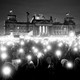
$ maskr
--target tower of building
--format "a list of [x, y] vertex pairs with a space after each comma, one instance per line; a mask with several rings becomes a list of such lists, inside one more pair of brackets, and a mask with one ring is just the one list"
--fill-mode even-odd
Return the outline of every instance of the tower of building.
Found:
[[12, 32], [14, 32], [14, 26], [11, 24], [15, 24], [17, 22], [16, 15], [13, 14], [13, 10], [10, 10], [8, 16], [7, 14], [7, 19], [5, 21], [5, 34], [8, 35]]

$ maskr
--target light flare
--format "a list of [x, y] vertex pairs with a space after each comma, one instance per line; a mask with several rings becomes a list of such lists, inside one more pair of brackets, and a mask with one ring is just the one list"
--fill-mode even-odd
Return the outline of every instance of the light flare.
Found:
[[7, 47], [6, 46], [2, 46], [1, 45], [0, 50], [3, 52], [7, 51]]
[[43, 54], [42, 52], [38, 52], [37, 55], [38, 58], [40, 58], [44, 55]]
[[47, 45], [46, 49], [49, 50], [53, 49], [52, 48], [51, 45]]
[[28, 61], [31, 61], [32, 60], [32, 56], [31, 55], [27, 55], [26, 57]]
[[11, 76], [12, 72], [12, 70], [11, 66], [7, 65], [3, 65], [5, 66], [2, 66], [1, 72], [3, 77], [7, 77], [6, 78]]
[[22, 48], [21, 47], [18, 51], [18, 53], [24, 53], [24, 49]]
[[62, 41], [61, 43], [60, 41], [58, 44], [58, 47], [62, 47], [63, 45]]
[[16, 44], [14, 42], [10, 41], [8, 41], [6, 45], [9, 46], [14, 46]]
[[74, 47], [73, 50], [74, 52], [78, 52], [78, 48], [76, 47]]
[[33, 46], [32, 49], [34, 53], [37, 53], [39, 50], [37, 48]]
[[61, 50], [57, 50], [56, 49], [55, 54], [57, 57], [61, 57], [62, 55], [62, 51]]
[[8, 54], [4, 52], [5, 53], [1, 53], [0, 56], [1, 60], [7, 60], [9, 56], [8, 55]]
[[25, 43], [22, 39], [20, 42], [21, 47], [22, 46], [26, 45], [25, 44]]
[[74, 37], [75, 36], [75, 32], [74, 31], [70, 31], [69, 34], [70, 37]]
[[66, 67], [70, 69], [73, 68], [73, 63], [69, 61], [68, 62], [67, 60]]

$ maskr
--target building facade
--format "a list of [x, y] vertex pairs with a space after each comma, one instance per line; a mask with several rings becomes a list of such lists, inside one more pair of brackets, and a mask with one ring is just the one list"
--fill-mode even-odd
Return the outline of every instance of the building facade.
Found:
[[42, 36], [57, 35], [66, 35], [70, 32], [68, 31], [75, 30], [75, 26], [76, 26], [75, 22], [72, 20], [75, 18], [68, 16], [67, 15], [65, 19], [64, 17], [64, 22], [62, 23], [56, 21], [55, 23], [50, 15], [50, 18], [48, 19], [46, 19], [42, 14], [34, 15], [31, 20], [30, 22], [29, 19], [29, 14], [27, 11], [27, 22], [18, 22], [16, 18], [16, 14], [15, 16], [11, 11], [7, 17], [7, 20], [5, 22], [5, 35], [9, 35], [12, 31], [14, 35], [24, 34], [25, 33], [30, 33], [28, 32], [33, 31], [33, 36], [37, 36], [38, 35]]

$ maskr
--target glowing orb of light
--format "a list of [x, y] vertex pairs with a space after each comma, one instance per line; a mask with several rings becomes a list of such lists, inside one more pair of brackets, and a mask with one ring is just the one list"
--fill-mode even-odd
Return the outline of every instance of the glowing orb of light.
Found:
[[44, 45], [48, 45], [50, 43], [48, 41], [44, 40]]
[[28, 62], [31, 64], [34, 64], [33, 61]]
[[20, 53], [24, 53], [24, 50], [25, 49], [21, 48], [17, 51]]
[[62, 47], [63, 45], [62, 41], [61, 43], [60, 41], [58, 44], [58, 47]]
[[74, 52], [77, 52], [78, 50], [77, 46], [76, 48], [75, 46], [73, 49]]
[[14, 47], [14, 42], [10, 41], [8, 43], [7, 41], [7, 46], [12, 46], [13, 45]]
[[32, 47], [34, 53], [37, 53], [38, 51], [39, 50], [35, 47]]
[[26, 43], [23, 41], [24, 40], [20, 41], [20, 45], [22, 46]]
[[61, 50], [57, 50], [56, 49], [55, 54], [57, 57], [61, 57], [62, 53], [62, 51]]
[[42, 44], [47, 46], [49, 43], [49, 41], [47, 40], [42, 40], [41, 42]]
[[1, 46], [0, 50], [2, 51], [6, 51], [7, 49], [5, 46]]
[[38, 59], [39, 57], [40, 59], [43, 55], [43, 53], [39, 52], [37, 54]]
[[2, 68], [1, 72], [4, 77], [10, 77], [12, 72], [12, 70], [11, 66], [7, 65], [4, 65]]
[[66, 67], [70, 69], [73, 68], [73, 63], [69, 61], [68, 62], [67, 60]]
[[19, 36], [20, 39], [24, 39], [24, 36], [22, 35]]
[[20, 59], [16, 59], [16, 63], [19, 64], [23, 61]]
[[39, 44], [39, 40], [38, 40], [33, 41], [37, 44], [38, 42]]
[[43, 50], [45, 54], [47, 51], [47, 49], [46, 49]]
[[53, 49], [52, 48], [51, 45], [47, 45], [46, 49], [49, 50]]
[[2, 60], [6, 60], [8, 58], [8, 54], [6, 53], [1, 53], [1, 55], [0, 56]]
[[75, 32], [74, 31], [70, 31], [69, 34], [70, 37], [74, 37], [75, 36]]
[[31, 55], [27, 55], [26, 57], [29, 62], [32, 58], [32, 56]]

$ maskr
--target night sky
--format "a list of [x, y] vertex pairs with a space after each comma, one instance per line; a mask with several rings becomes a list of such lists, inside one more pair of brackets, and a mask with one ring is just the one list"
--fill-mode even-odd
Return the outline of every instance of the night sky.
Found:
[[63, 22], [63, 17], [64, 19], [66, 13], [69, 12], [70, 12], [70, 15], [73, 16], [74, 16], [75, 20], [77, 23], [78, 25], [80, 21], [80, 0], [0, 0], [0, 26], [1, 26], [6, 18], [8, 13], [10, 12], [8, 11], [12, 9], [17, 16], [17, 20], [20, 21], [26, 21], [26, 11], [30, 12], [30, 17], [34, 16], [33, 15], [33, 14], [38, 13], [44, 14], [44, 17], [45, 15], [48, 19], [50, 17], [48, 16], [53, 16], [53, 20], [55, 18], [59, 19], [57, 20], [61, 22], [62, 20]]

